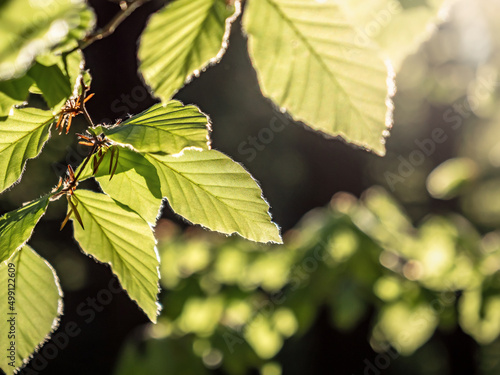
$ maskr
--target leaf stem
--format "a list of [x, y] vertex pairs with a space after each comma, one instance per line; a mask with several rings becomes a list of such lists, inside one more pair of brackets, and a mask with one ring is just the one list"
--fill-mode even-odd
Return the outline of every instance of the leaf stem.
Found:
[[83, 106], [83, 113], [88, 123], [89, 123], [91, 127], [94, 127], [94, 124], [85, 106]]
[[[81, 103], [81, 109], [88, 123], [91, 127], [94, 127], [94, 124], [87, 110], [85, 105], [87, 93], [89, 91], [89, 87], [86, 86], [84, 80], [83, 76], [80, 76], [80, 84], [82, 88], [82, 93], [81, 93], [79, 102]], [[87, 100], [92, 96], [94, 95], [92, 94], [93, 95], [89, 96]]]

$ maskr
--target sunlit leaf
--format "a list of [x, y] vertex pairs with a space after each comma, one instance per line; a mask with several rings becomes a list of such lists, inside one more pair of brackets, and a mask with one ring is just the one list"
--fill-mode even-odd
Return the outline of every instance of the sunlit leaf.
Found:
[[193, 146], [208, 149], [210, 144], [209, 139], [210, 124], [207, 116], [200, 112], [197, 107], [190, 105], [185, 106], [177, 100], [171, 100], [166, 105], [158, 104], [151, 107], [145, 111], [127, 120], [118, 126], [104, 131], [109, 138], [119, 143], [132, 145], [134, 149], [143, 152], [148, 152], [177, 153], [186, 147]]
[[107, 195], [84, 190], [76, 190], [75, 195], [78, 202], [78, 209], [86, 230], [82, 229], [80, 225], [74, 225], [74, 235], [83, 251], [103, 263], [108, 263], [129, 295], [144, 311], [152, 322], [156, 322], [159, 309], [157, 302], [157, 296], [159, 289], [159, 258], [155, 248], [155, 239], [152, 231], [148, 224], [135, 212], [119, 204]]
[[68, 81], [60, 68], [55, 65], [50, 66], [46, 66], [39, 63], [36, 63], [30, 70], [29, 74], [35, 81], [38, 87], [41, 91], [49, 107], [52, 107], [65, 98], [70, 96], [72, 91], [69, 80]]
[[[70, 0], [73, 4], [73, 11], [68, 22], [69, 27], [67, 35], [62, 41], [52, 48], [52, 52], [56, 54], [61, 54], [73, 50], [78, 47], [79, 43], [85, 38], [94, 27], [96, 22], [96, 16], [93, 11], [92, 8], [87, 5], [88, 1], [76, 0]], [[79, 9], [77, 14], [74, 9]]]
[[[58, 327], [59, 317], [62, 313], [62, 293], [56, 273], [48, 263], [27, 245], [11, 259], [0, 264], [0, 310], [3, 321], [0, 327], [0, 349], [2, 353], [0, 360], [0, 367], [9, 375], [13, 374], [14, 370], [22, 365], [41, 344], [49, 338], [50, 333]], [[11, 284], [15, 284], [15, 290], [14, 299], [9, 300], [9, 293]], [[13, 328], [15, 332], [15, 337], [10, 335], [14, 334]]]
[[31, 78], [27, 76], [22, 76], [22, 77], [5, 81], [0, 81], [0, 118], [8, 115], [13, 105], [23, 103], [27, 98], [29, 93], [29, 89], [33, 82]]
[[16, 182], [22, 175], [26, 161], [37, 156], [41, 151], [44, 144], [49, 139], [49, 128], [55, 118], [50, 111], [45, 111], [34, 108], [25, 108], [23, 109], [14, 109], [12, 115], [0, 121], [0, 192], [2, 192]]
[[13, 105], [20, 104], [27, 100], [30, 92], [33, 93], [43, 95], [49, 107], [58, 110], [61, 105], [72, 95], [75, 85], [79, 82], [79, 78], [83, 61], [83, 55], [78, 49], [70, 54], [54, 55], [56, 54], [47, 54], [38, 56], [32, 67], [29, 70], [26, 75], [5, 81], [0, 81], [0, 117], [7, 116]]
[[374, 41], [381, 47], [385, 55], [390, 58], [393, 66], [397, 72], [403, 61], [410, 53], [414, 52], [436, 27], [430, 27], [434, 23], [440, 21], [439, 13], [446, 0], [372, 0], [368, 1], [358, 0], [348, 0], [343, 3], [344, 9], [349, 17], [356, 25], [359, 31], [358, 41], [366, 45]]
[[278, 228], [271, 220], [268, 203], [263, 199], [261, 190], [257, 183], [243, 167], [225, 155], [215, 150], [204, 151], [196, 149], [186, 149], [179, 155], [164, 155], [148, 154], [147, 158], [157, 169], [161, 184], [163, 196], [167, 198], [173, 210], [191, 222], [222, 233], [231, 234], [235, 232], [248, 239], [260, 242], [282, 242]]
[[29, 240], [36, 225], [45, 212], [49, 202], [49, 196], [45, 196], [26, 205], [16, 210], [7, 213], [0, 218], [0, 263], [10, 258], [15, 251], [19, 249]]
[[83, 61], [83, 56], [79, 49], [69, 54], [56, 55], [54, 54], [47, 54], [39, 56], [34, 63], [25, 76], [5, 81], [0, 81], [0, 117], [8, 115], [13, 105], [22, 103], [27, 100], [30, 92], [33, 93], [43, 95], [49, 107], [56, 110], [72, 95], [75, 85], [79, 82], [79, 78]]
[[[111, 180], [109, 168], [111, 151], [106, 152], [97, 172], [95, 176], [103, 191], [119, 202], [129, 207], [140, 215], [149, 223], [155, 224], [162, 201], [161, 186], [155, 167], [142, 155], [128, 149], [120, 147], [116, 172]], [[84, 180], [92, 175], [92, 164], [88, 163], [85, 170], [82, 174], [80, 179]]]
[[169, 100], [184, 84], [193, 75], [205, 68], [209, 63], [219, 60], [226, 47], [225, 35], [226, 21], [234, 11], [233, 7], [226, 5], [226, 0], [176, 0], [151, 17], [141, 39], [139, 51], [140, 69], [146, 80], [153, 90], [164, 102]]
[[0, 6], [0, 80], [15, 78], [27, 71], [37, 56], [46, 52], [57, 45], [61, 47], [76, 46], [76, 40], [81, 39], [93, 25], [93, 18], [92, 13], [87, 7], [83, 0], [75, 0], [41, 1], [17, 0], [7, 2]]
[[[349, 142], [365, 147], [381, 155], [385, 154], [384, 137], [388, 135], [386, 128], [392, 124], [392, 106], [388, 99], [388, 73], [383, 61], [378, 56], [378, 51], [370, 45], [366, 46], [356, 41], [357, 33], [336, 3], [304, 0], [253, 0], [248, 3], [244, 17], [244, 26], [249, 38], [248, 42], [250, 55], [254, 64], [263, 93], [284, 109], [288, 110], [294, 118], [330, 135], [339, 135]], [[389, 95], [393, 90], [392, 83], [389, 82]]]
[[36, 62], [30, 69], [28, 74], [34, 81], [38, 89], [46, 101], [49, 107], [54, 108], [65, 103], [68, 98], [72, 95], [78, 80], [83, 62], [83, 57], [81, 52], [77, 50], [71, 53], [57, 56], [53, 55], [45, 55], [37, 58]]

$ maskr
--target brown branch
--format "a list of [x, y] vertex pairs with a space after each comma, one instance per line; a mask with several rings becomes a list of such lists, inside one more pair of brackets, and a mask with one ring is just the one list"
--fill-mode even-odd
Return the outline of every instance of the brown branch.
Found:
[[100, 40], [112, 34], [116, 29], [128, 16], [145, 3], [150, 0], [134, 0], [130, 2], [122, 1], [120, 3], [121, 11], [116, 14], [104, 27], [87, 36], [79, 47], [82, 50], [86, 48], [93, 43], [98, 40]]
[[94, 124], [85, 106], [85, 105], [82, 106], [83, 112], [83, 113], [87, 121], [91, 127], [94, 127]]

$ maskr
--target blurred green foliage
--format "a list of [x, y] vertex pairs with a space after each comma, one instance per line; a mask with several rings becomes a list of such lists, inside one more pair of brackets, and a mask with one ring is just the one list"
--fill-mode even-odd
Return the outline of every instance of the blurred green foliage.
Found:
[[180, 234], [172, 223], [163, 220], [157, 229], [161, 236], [160, 248], [162, 259], [162, 287], [167, 291], [163, 298], [164, 310], [156, 326], [150, 325], [144, 331], [145, 346], [139, 350], [132, 344], [126, 348], [117, 374], [122, 375], [145, 372], [152, 374], [202, 374], [203, 364], [207, 370], [221, 366], [226, 374], [246, 374], [249, 368], [260, 369], [262, 375], [280, 373], [280, 366], [272, 361], [287, 338], [304, 334], [310, 328], [322, 306], [328, 306], [332, 327], [349, 332], [374, 310], [370, 343], [375, 351], [384, 352], [391, 346], [404, 355], [410, 355], [427, 342], [436, 329], [450, 330], [458, 325], [481, 344], [491, 344], [500, 334], [500, 279], [498, 273], [500, 266], [500, 232], [490, 232], [482, 236], [467, 219], [457, 214], [442, 216], [428, 216], [418, 227], [414, 227], [407, 216], [390, 195], [381, 188], [370, 188], [360, 200], [346, 193], [335, 194], [329, 206], [311, 211], [297, 227], [287, 233], [284, 246], [262, 246], [236, 239], [223, 239], [195, 229]]

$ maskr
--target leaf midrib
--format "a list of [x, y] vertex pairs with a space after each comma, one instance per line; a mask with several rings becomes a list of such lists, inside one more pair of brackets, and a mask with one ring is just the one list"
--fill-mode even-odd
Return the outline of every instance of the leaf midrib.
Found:
[[276, 11], [302, 41], [306, 47], [316, 59], [324, 68], [334, 83], [339, 89], [341, 91], [353, 110], [357, 113], [367, 127], [370, 128], [370, 125], [366, 121], [365, 117], [361, 111], [351, 100], [350, 96], [347, 92], [338, 81], [333, 73], [324, 61], [320, 54], [316, 51], [314, 47], [308, 42], [306, 37], [302, 33], [295, 25], [293, 21], [289, 18], [286, 15], [281, 9], [278, 4], [275, 3], [274, 0], [263, 0], [268, 2]]
[[[221, 197], [214, 194], [203, 186], [189, 178], [183, 173], [175, 169], [161, 160], [157, 159], [153, 154], [148, 154], [148, 156], [154, 159], [158, 163], [165, 166], [169, 169], [176, 174], [182, 176], [186, 180], [190, 182], [191, 184], [196, 186], [206, 193], [207, 195], [212, 197], [216, 199], [222, 205], [230, 208], [237, 213], [240, 213], [241, 211], [232, 206], [227, 204], [223, 200], [222, 202]], [[247, 222], [248, 225], [248, 218], [245, 216], [243, 216]], [[235, 172], [238, 174], [242, 174], [243, 173]], [[243, 211], [246, 212], [252, 212], [250, 211]], [[236, 225], [239, 227], [241, 225]], [[223, 187], [225, 186], [220, 186]]]
[[[86, 210], [88, 214], [99, 228], [101, 232], [104, 236], [109, 245], [112, 249], [114, 254], [119, 258], [121, 263], [127, 270], [130, 275], [134, 275], [134, 270], [137, 270], [127, 262], [119, 252], [117, 248], [113, 245], [114, 241], [109, 237], [107, 233], [91, 211], [80, 199], [80, 203], [82, 207]], [[138, 280], [143, 289], [149, 292], [148, 285], [144, 283], [149, 280], [142, 280], [145, 278], [137, 278], [136, 276], [135, 280]], [[138, 258], [133, 255], [133, 253], [121, 247], [123, 251], [130, 255], [134, 259], [143, 264], [146, 269], [149, 267]], [[125, 276], [116, 274], [120, 281]], [[136, 302], [139, 302], [136, 296], [132, 297]], [[97, 258], [94, 254], [89, 251], [88, 253], [93, 256]], [[105, 218], [101, 217], [100, 218], [107, 221], [112, 222]], [[139, 294], [143, 294], [142, 293], [139, 289]], [[142, 275], [142, 271], [138, 273]], [[113, 262], [109, 261], [112, 265]], [[126, 283], [126, 280], [122, 281]]]
[[0, 154], [7, 150], [11, 147], [13, 147], [19, 143], [25, 138], [31, 135], [37, 131], [41, 128], [46, 126], [51, 125], [55, 118], [54, 116], [47, 120], [48, 121], [42, 123], [38, 126], [29, 131], [14, 142], [10, 143], [7, 147], [1, 150], [0, 149]]

